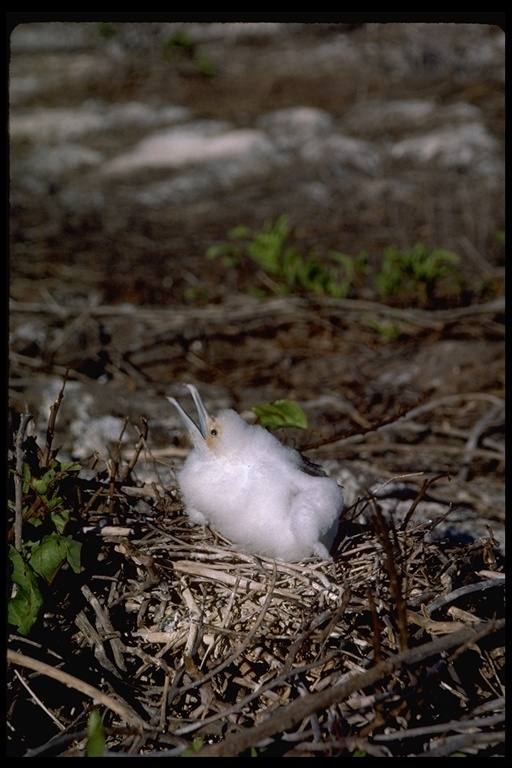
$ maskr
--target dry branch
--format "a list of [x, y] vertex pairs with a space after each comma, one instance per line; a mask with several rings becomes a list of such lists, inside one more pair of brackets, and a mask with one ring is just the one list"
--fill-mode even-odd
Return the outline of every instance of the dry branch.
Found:
[[22, 415], [16, 436], [15, 446], [16, 460], [16, 464], [14, 480], [15, 496], [15, 504], [14, 509], [15, 513], [14, 530], [14, 545], [17, 551], [21, 551], [22, 542], [23, 502], [22, 486], [23, 484], [23, 466], [25, 455], [23, 449], [23, 443], [25, 436], [27, 426], [32, 418], [31, 414], [26, 414]]
[[295, 700], [282, 710], [260, 724], [231, 735], [219, 744], [206, 747], [197, 754], [201, 757], [216, 757], [235, 756], [273, 735], [286, 731], [314, 712], [341, 701], [355, 691], [372, 686], [399, 668], [412, 666], [422, 661], [457, 647], [473, 645], [487, 635], [504, 627], [504, 620], [476, 625], [474, 629], [467, 628], [434, 640], [419, 647], [404, 651], [378, 664], [371, 669], [325, 691]]
[[149, 727], [130, 706], [111, 697], [84, 681], [46, 663], [8, 649], [7, 654], [7, 662], [30, 669], [54, 679], [63, 684], [77, 690], [118, 714], [122, 719], [138, 729], [145, 729]]

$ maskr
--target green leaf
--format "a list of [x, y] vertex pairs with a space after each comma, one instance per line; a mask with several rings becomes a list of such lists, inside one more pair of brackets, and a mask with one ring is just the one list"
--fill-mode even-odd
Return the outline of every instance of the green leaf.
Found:
[[57, 471], [55, 467], [51, 467], [48, 471], [43, 474], [41, 478], [32, 478], [32, 484], [37, 493], [44, 495], [47, 493], [48, 489], [55, 478]]
[[105, 731], [101, 716], [97, 710], [93, 710], [90, 714], [88, 723], [87, 732], [86, 757], [104, 757], [105, 737]]
[[58, 533], [62, 534], [70, 518], [70, 514], [69, 510], [63, 509], [56, 509], [58, 510], [51, 511], [50, 515], [53, 523]]
[[253, 230], [246, 226], [241, 225], [231, 229], [228, 233], [228, 237], [232, 240], [241, 239], [246, 239], [252, 237], [254, 234]]
[[11, 577], [12, 582], [17, 585], [17, 591], [15, 596], [8, 601], [8, 622], [17, 628], [20, 634], [27, 635], [35, 622], [43, 603], [43, 599], [36, 575], [33, 570], [23, 557], [14, 547], [10, 545], [9, 556], [13, 566]]
[[74, 462], [62, 462], [60, 465], [61, 471], [68, 472], [77, 472], [81, 471], [82, 467], [80, 463]]
[[31, 470], [29, 464], [25, 462], [23, 465], [22, 473], [24, 482], [23, 483], [23, 493], [26, 494], [30, 488], [31, 478]]
[[307, 418], [301, 407], [294, 402], [287, 400], [278, 400], [273, 403], [253, 407], [253, 411], [256, 415], [259, 424], [270, 430], [276, 429], [282, 427], [307, 428]]
[[204, 743], [202, 738], [198, 737], [195, 737], [191, 745], [183, 750], [180, 755], [180, 757], [190, 757], [196, 755], [202, 748]]
[[74, 573], [79, 574], [81, 571], [81, 550], [82, 546], [81, 543], [76, 541], [72, 539], [68, 539], [67, 555], [67, 559], [70, 566]]
[[26, 523], [27, 522], [35, 528], [38, 528], [43, 525], [43, 521], [42, 519], [35, 516], [33, 516], [28, 518], [27, 519]]
[[30, 563], [31, 567], [49, 583], [53, 580], [55, 574], [62, 564], [67, 560], [76, 574], [80, 571], [80, 552], [81, 544], [64, 536], [56, 534], [51, 534], [44, 537], [40, 544], [36, 544], [33, 548]]

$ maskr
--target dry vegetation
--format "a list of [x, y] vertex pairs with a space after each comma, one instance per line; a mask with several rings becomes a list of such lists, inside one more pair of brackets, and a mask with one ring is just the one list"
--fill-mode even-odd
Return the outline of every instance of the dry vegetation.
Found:
[[[439, 477], [425, 479], [399, 527], [386, 517], [375, 495], [362, 496], [346, 513], [331, 564], [311, 560], [294, 566], [234, 551], [212, 531], [188, 525], [176, 490], [137, 482], [137, 463], [158, 462], [147, 450], [147, 425], [142, 424], [138, 442], [125, 458], [120, 448], [109, 466], [61, 491], [76, 510], [70, 525], [74, 537], [83, 543], [81, 575], [62, 568], [45, 597], [44, 615], [28, 638], [14, 632], [8, 642], [8, 739], [12, 754], [78, 756], [85, 753], [90, 712], [97, 708], [103, 717], [105, 754], [176, 756], [185, 753], [206, 756], [264, 755], [323, 756], [501, 755], [504, 741], [504, 564], [489, 527], [489, 538], [465, 545], [435, 536], [440, 520], [416, 523], [414, 514]], [[46, 467], [56, 455], [52, 439], [64, 388], [52, 408], [44, 451], [23, 434], [29, 418], [21, 419], [16, 442], [17, 461]], [[15, 529], [26, 524], [21, 513], [23, 498], [17, 490]]]

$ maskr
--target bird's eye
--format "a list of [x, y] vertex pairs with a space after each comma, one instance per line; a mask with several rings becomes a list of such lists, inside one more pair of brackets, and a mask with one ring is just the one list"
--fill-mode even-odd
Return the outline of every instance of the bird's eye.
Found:
[[218, 433], [217, 429], [213, 428], [210, 430], [210, 434], [213, 436], [217, 436], [218, 434]]

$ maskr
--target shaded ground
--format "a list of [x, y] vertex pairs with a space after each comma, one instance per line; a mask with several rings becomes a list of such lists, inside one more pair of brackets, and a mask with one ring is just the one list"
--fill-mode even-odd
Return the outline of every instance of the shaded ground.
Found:
[[[223, 740], [228, 727], [249, 728], [269, 711], [305, 694], [324, 689], [355, 669], [404, 649], [404, 621], [413, 647], [429, 640], [428, 627], [413, 630], [422, 600], [427, 604], [501, 571], [504, 511], [503, 422], [504, 358], [503, 246], [496, 234], [504, 227], [503, 184], [495, 164], [478, 156], [467, 165], [383, 161], [374, 175], [320, 157], [314, 170], [304, 158], [260, 179], [172, 205], [140, 206], [133, 193], [167, 177], [162, 171], [142, 171], [125, 181], [101, 177], [97, 169], [65, 171], [57, 180], [35, 174], [37, 141], [15, 135], [11, 149], [10, 291], [11, 307], [10, 401], [15, 416], [29, 409], [43, 443], [49, 411], [69, 372], [54, 443], [82, 463], [96, 451], [96, 461], [82, 490], [87, 499], [102, 490], [73, 531], [86, 542], [87, 584], [101, 599], [102, 611], [82, 588], [62, 599], [63, 611], [53, 604], [31, 639], [11, 638], [10, 649], [53, 664], [43, 649], [58, 653], [67, 671], [135, 709], [108, 721], [113, 730], [109, 748], [132, 752], [188, 745], [197, 730], [206, 743]], [[39, 29], [11, 57], [11, 117], [33, 119], [39, 108], [77, 108], [94, 100], [114, 106], [129, 103], [187, 106], [195, 119], [223, 120], [239, 129], [255, 126], [262, 115], [284, 107], [306, 106], [326, 110], [343, 130], [375, 147], [392, 146], [406, 135], [395, 118], [375, 123], [356, 112], [369, 101], [431, 99], [436, 106], [432, 128], [447, 108], [478, 108], [479, 122], [500, 148], [504, 137], [503, 62], [495, 46], [502, 34], [498, 28], [443, 28], [435, 35], [423, 26], [296, 26], [235, 34], [207, 27], [190, 30], [192, 45], [164, 49], [170, 31], [137, 25], [94, 40], [69, 27], [60, 48]], [[167, 502], [163, 490], [175, 487], [174, 468], [184, 454], [181, 432], [162, 396], [180, 395], [185, 381], [195, 381], [209, 406], [231, 405], [241, 411], [283, 397], [301, 402], [310, 427], [280, 435], [323, 463], [344, 486], [355, 538], [338, 543], [334, 563], [322, 576], [309, 564], [307, 589], [296, 574], [232, 554], [212, 535], [189, 530], [174, 490]], [[419, 241], [458, 253], [464, 286], [458, 295], [439, 294], [424, 306], [413, 290], [383, 301], [370, 278], [360, 279], [345, 299], [299, 291], [276, 296], [269, 279], [245, 256], [237, 268], [204, 258], [207, 250], [240, 223], [258, 230], [285, 213], [293, 246], [325, 263], [330, 249], [356, 255], [366, 249], [372, 270], [379, 270], [385, 246], [409, 249]], [[418, 720], [379, 706], [376, 694], [360, 719], [353, 714], [354, 702], [324, 703], [319, 725], [309, 711], [286, 727], [305, 731], [300, 744], [336, 739], [324, 754], [351, 754], [358, 746], [385, 757], [384, 727], [411, 728]], [[428, 734], [403, 755], [422, 752], [440, 722], [478, 714], [478, 707], [499, 698], [501, 663], [491, 666], [501, 642], [495, 634], [493, 648], [481, 651], [483, 683], [468, 680], [465, 665], [456, 690], [420, 720]], [[405, 601], [414, 618], [393, 611], [397, 598], [374, 516], [368, 514], [370, 491], [392, 518], [403, 519], [420, 491], [419, 526], [395, 543], [394, 557], [409, 579]], [[15, 677], [10, 683], [11, 749], [16, 756], [45, 742], [41, 732], [24, 733], [24, 689]], [[83, 732], [89, 708], [87, 696], [60, 707], [57, 686], [44, 700], [68, 733]], [[136, 128], [99, 133], [87, 143], [107, 160], [131, 149], [145, 134]], [[437, 529], [476, 540], [425, 545], [426, 520], [447, 518]], [[159, 492], [135, 505], [125, 489], [113, 500], [102, 484], [137, 488], [155, 481]], [[276, 665], [282, 667], [270, 697], [237, 706]], [[257, 598], [281, 590], [276, 600], [292, 617], [295, 592], [303, 609], [300, 618], [278, 627], [276, 607]], [[484, 623], [500, 612], [501, 594], [492, 603], [460, 605]], [[102, 616], [122, 639], [116, 651], [90, 625]], [[406, 682], [380, 678], [379, 694], [407, 698]], [[116, 528], [111, 536], [84, 537], [82, 527], [105, 519]], [[137, 452], [133, 472], [126, 471], [138, 439], [142, 428], [149, 453]], [[346, 655], [328, 656], [345, 634], [353, 632]], [[298, 652], [292, 641], [301, 636], [301, 675], [288, 675]], [[380, 650], [375, 647], [375, 604], [381, 633], [388, 632]], [[453, 701], [465, 699], [465, 714], [446, 716]], [[449, 559], [459, 564], [449, 583], [441, 579]], [[349, 579], [354, 562], [359, 562], [363, 588]], [[127, 672], [139, 680], [130, 690], [118, 687]], [[200, 74], [199, 57], [213, 66], [213, 78]], [[131, 418], [118, 455], [116, 447], [126, 415]], [[150, 628], [167, 636], [157, 640], [136, 635]], [[465, 622], [465, 617], [430, 612], [436, 619]], [[289, 742], [278, 739], [272, 748], [287, 753]], [[364, 605], [364, 623], [356, 624], [357, 605]], [[496, 749], [492, 738], [482, 737], [482, 749]], [[204, 677], [209, 669], [216, 684], [213, 693]], [[267, 299], [253, 297], [254, 288], [267, 290]], [[432, 691], [415, 681], [426, 701]], [[57, 628], [67, 642], [51, 642]], [[370, 562], [379, 561], [377, 577], [372, 576]], [[315, 658], [318, 672], [304, 669]], [[426, 493], [423, 482], [438, 476]], [[204, 564], [223, 574], [220, 582]], [[201, 717], [214, 723], [199, 730]], [[99, 555], [105, 571], [94, 571]]]

